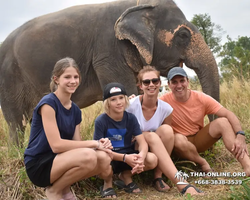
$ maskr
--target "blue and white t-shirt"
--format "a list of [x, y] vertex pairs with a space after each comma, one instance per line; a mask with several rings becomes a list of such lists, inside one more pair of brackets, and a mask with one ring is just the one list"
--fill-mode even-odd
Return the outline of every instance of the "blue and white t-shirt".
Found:
[[124, 118], [120, 121], [116, 121], [111, 118], [105, 113], [102, 114], [96, 118], [95, 123], [94, 140], [98, 140], [102, 138], [109, 138], [112, 143], [115, 152], [124, 153], [134, 149], [134, 143], [131, 142], [133, 137], [142, 134], [140, 127], [136, 118], [134, 115], [125, 111], [123, 117]]

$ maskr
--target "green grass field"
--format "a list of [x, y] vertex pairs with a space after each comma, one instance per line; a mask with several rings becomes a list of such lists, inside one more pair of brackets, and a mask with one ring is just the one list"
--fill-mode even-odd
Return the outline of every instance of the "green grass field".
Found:
[[[44, 189], [35, 187], [29, 180], [26, 174], [23, 162], [23, 154], [24, 150], [27, 145], [29, 136], [29, 125], [27, 125], [24, 142], [24, 148], [20, 148], [9, 144], [8, 127], [0, 111], [0, 199], [20, 200], [37, 199], [46, 199], [44, 193]], [[218, 184], [233, 178], [224, 177], [205, 179], [189, 176], [188, 181], [194, 184], [205, 192], [204, 197], [192, 197], [188, 196], [184, 197], [179, 194], [176, 188], [166, 179], [172, 189], [167, 193], [161, 193], [156, 191], [152, 186], [153, 172], [144, 172], [139, 175], [135, 175], [134, 179], [144, 192], [136, 195], [123, 192], [125, 191], [116, 190], [118, 195], [119, 200], [133, 199], [142, 200], [147, 199], [151, 200], [166, 199], [177, 199], [175, 200], [189, 199], [250, 199], [250, 181], [245, 177], [236, 177], [232, 180], [243, 180], [243, 185], [223, 184]], [[250, 100], [250, 84], [246, 81], [239, 81], [233, 78], [231, 83], [223, 83], [220, 88], [221, 104], [236, 114], [240, 120], [243, 128], [247, 135], [246, 139], [249, 146], [250, 140]], [[202, 154], [208, 161], [216, 172], [242, 172], [241, 166], [236, 162], [234, 158], [225, 148], [221, 140], [213, 148], [213, 149]], [[95, 176], [86, 180], [78, 182], [72, 186], [73, 192], [77, 195], [78, 199], [100, 199], [99, 188], [103, 182]], [[102, 112], [102, 101], [82, 110], [82, 120], [81, 131], [82, 137], [86, 140], [92, 138], [95, 118]], [[198, 167], [189, 162], [185, 162], [174, 160], [178, 170], [184, 171], [190, 175], [190, 171], [197, 171]], [[206, 184], [206, 180], [213, 180], [217, 179], [217, 184]], [[192, 84], [192, 89], [200, 90], [200, 86]], [[204, 184], [195, 184], [199, 180]]]

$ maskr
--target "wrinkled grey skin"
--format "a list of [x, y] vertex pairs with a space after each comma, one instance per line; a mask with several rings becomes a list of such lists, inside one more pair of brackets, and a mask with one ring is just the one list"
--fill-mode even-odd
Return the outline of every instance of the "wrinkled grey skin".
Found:
[[219, 100], [219, 79], [217, 66], [214, 57], [195, 26], [188, 22], [182, 12], [172, 0], [128, 0], [101, 4], [76, 6], [64, 10], [39, 17], [29, 21], [13, 31], [3, 43], [0, 49], [0, 97], [3, 114], [10, 127], [10, 135], [13, 141], [18, 144], [17, 129], [24, 131], [22, 120], [31, 118], [33, 109], [45, 93], [49, 93], [49, 86], [52, 70], [56, 61], [67, 56], [75, 59], [82, 73], [82, 83], [71, 98], [81, 109], [102, 99], [102, 87], [112, 81], [120, 82], [125, 85], [128, 94], [138, 93], [136, 85], [136, 75], [143, 66], [149, 64], [154, 66], [160, 71], [162, 76], [167, 76], [168, 71], [175, 66], [180, 66], [184, 62], [186, 66], [194, 70], [198, 76], [204, 92]]

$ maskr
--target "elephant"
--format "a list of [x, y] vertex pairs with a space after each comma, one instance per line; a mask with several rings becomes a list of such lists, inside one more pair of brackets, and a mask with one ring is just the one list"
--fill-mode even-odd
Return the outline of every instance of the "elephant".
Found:
[[43, 95], [50, 92], [49, 87], [52, 70], [56, 61], [64, 57], [70, 57], [76, 60], [81, 72], [82, 83], [71, 98], [80, 108], [84, 108], [102, 99], [102, 92], [103, 86], [110, 82], [116, 81], [124, 85], [128, 94], [138, 94], [138, 89], [136, 85], [136, 77], [140, 69], [146, 65], [155, 66], [162, 76], [166, 77], [168, 72], [172, 67], [185, 65], [194, 70], [199, 79], [204, 92], [219, 101], [219, 75], [217, 66], [214, 56], [196, 27], [186, 19], [183, 13], [173, 0], [131, 0], [121, 1], [116, 1], [98, 4], [73, 6], [60, 11], [37, 17], [25, 23], [12, 32], [1, 45], [0, 52], [0, 96], [3, 115], [8, 124], [10, 137], [13, 142], [19, 144], [18, 131], [22, 133], [25, 129], [25, 122], [31, 119], [33, 110]]

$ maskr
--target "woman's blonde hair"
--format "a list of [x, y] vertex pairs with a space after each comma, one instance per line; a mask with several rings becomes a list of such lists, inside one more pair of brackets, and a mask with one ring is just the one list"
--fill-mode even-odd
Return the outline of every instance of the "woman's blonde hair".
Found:
[[[105, 100], [104, 99], [103, 106], [104, 104], [103, 108], [104, 106], [104, 111], [105, 113], [109, 113], [110, 109], [109, 105], [110, 99], [112, 97], [109, 98]], [[125, 96], [124, 94], [126, 104], [125, 109], [128, 107], [129, 107], [130, 103], [129, 104], [129, 99], [126, 94]]]
[[160, 78], [160, 72], [157, 70], [156, 69], [154, 66], [146, 65], [148, 66], [144, 66], [143, 69], [140, 70], [137, 76], [137, 84], [139, 87], [142, 83], [142, 78], [145, 73], [150, 72], [155, 72], [158, 78]]
[[58, 78], [65, 72], [66, 68], [71, 67], [75, 68], [79, 76], [79, 85], [81, 81], [81, 74], [79, 68], [74, 59], [67, 57], [64, 58], [57, 61], [52, 72], [51, 80], [50, 84], [50, 88], [51, 92], [53, 92], [57, 89], [57, 85], [54, 79], [54, 77], [56, 77]]

